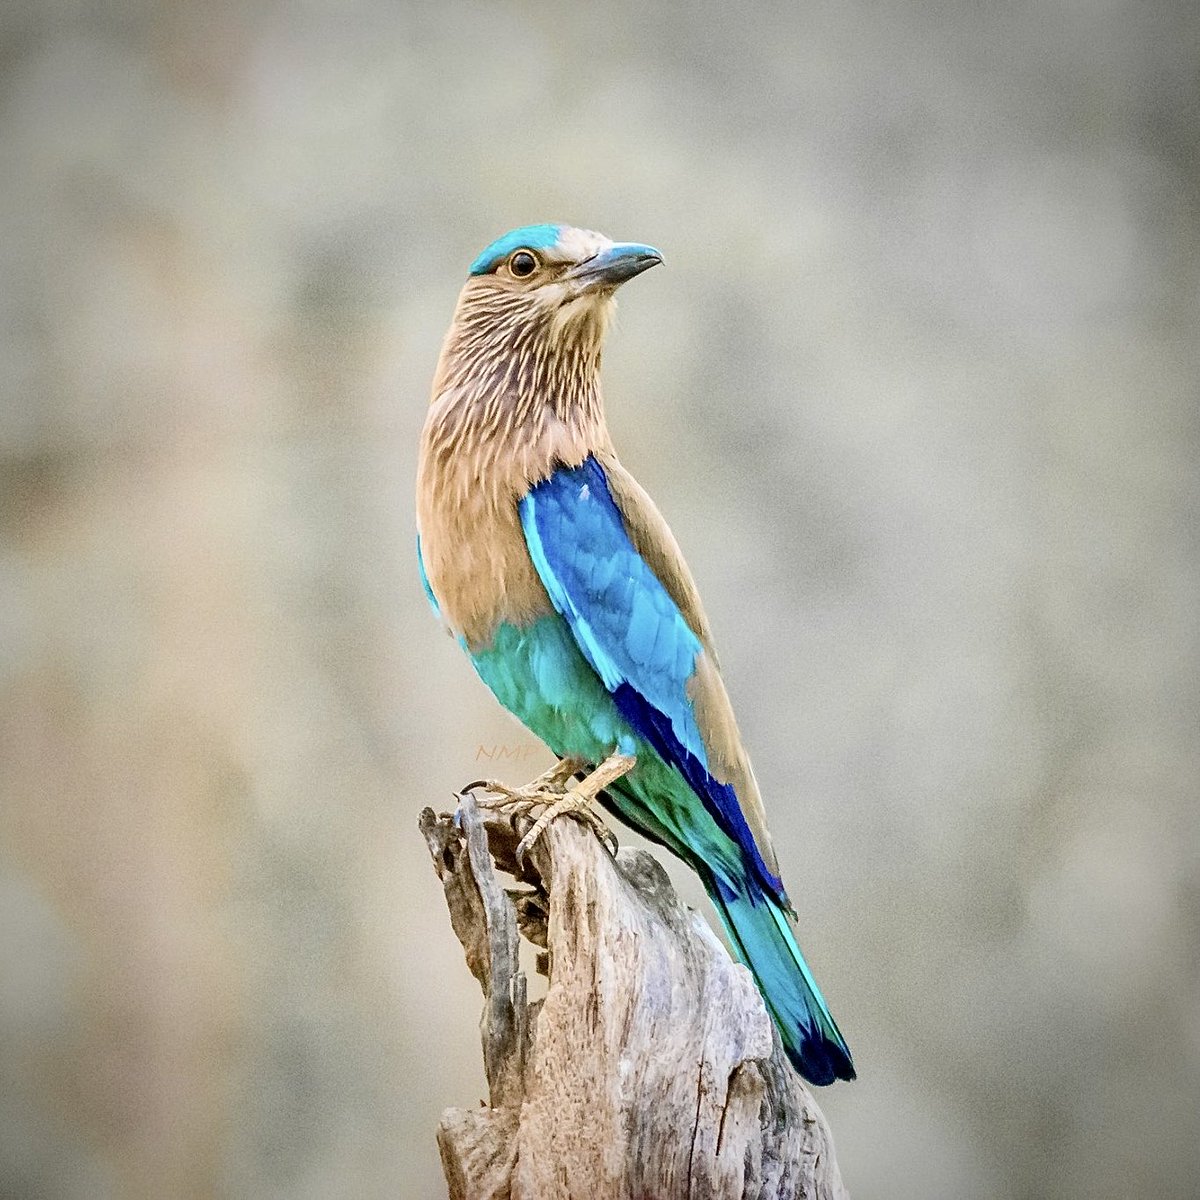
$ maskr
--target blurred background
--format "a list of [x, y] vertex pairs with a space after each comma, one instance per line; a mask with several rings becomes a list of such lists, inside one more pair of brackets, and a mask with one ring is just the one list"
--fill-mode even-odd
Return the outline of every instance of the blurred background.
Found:
[[990, 4], [863, 0], [811, 4], [315, 3], [11, 0], [0, 12], [0, 1189], [5, 1198], [444, 1196], [433, 1136], [441, 1108], [481, 1098], [479, 1003], [415, 825], [418, 811], [482, 772], [528, 779], [546, 758], [498, 708], [428, 613], [414, 570], [412, 481], [429, 380], [466, 266], [485, 243], [515, 224], [558, 219], [660, 246], [667, 265], [628, 287], [606, 362], [607, 403], [619, 448], [671, 520], [705, 595], [813, 964], [857, 1055], [861, 1081], [821, 1093], [852, 1195], [866, 1198], [1194, 1197], [1200, 1188], [1197, 449], [1200, 280], [1200, 12], [1192, 1], [1050, 0]]

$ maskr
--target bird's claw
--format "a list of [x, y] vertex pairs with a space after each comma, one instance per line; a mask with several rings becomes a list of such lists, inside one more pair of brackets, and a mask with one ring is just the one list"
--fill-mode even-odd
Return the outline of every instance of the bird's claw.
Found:
[[466, 786], [464, 792], [482, 791], [488, 794], [475, 799], [479, 807], [514, 817], [524, 816], [533, 819], [533, 825], [520, 840], [515, 851], [518, 863], [525, 863], [531, 850], [551, 822], [563, 815], [572, 815], [590, 827], [611, 855], [615, 856], [618, 847], [615, 835], [591, 806], [591, 801], [600, 791], [633, 768], [636, 762], [634, 757], [614, 754], [572, 788], [566, 787], [572, 777], [584, 769], [585, 764], [573, 759], [564, 759], [529, 784], [517, 788], [492, 780], [478, 780]]
[[[481, 806], [504, 812], [509, 807], [519, 810], [530, 805], [542, 805], [553, 802], [564, 794], [572, 777], [584, 769], [586, 764], [579, 760], [567, 757], [559, 760], [548, 770], [526, 785], [515, 788], [496, 780], [484, 779], [474, 781], [463, 788], [464, 793], [479, 790], [489, 793], [497, 799], [478, 801]], [[547, 794], [553, 798], [546, 801]]]
[[618, 847], [617, 840], [612, 831], [590, 805], [589, 798], [578, 789], [572, 788], [545, 808], [517, 845], [515, 855], [518, 863], [525, 863], [532, 848], [552, 821], [563, 815], [571, 815], [580, 820], [592, 830], [611, 855], [615, 857]]

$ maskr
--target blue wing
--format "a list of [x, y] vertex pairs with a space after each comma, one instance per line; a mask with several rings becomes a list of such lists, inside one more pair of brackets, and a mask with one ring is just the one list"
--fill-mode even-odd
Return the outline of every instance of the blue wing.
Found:
[[654, 572], [633, 546], [601, 465], [590, 457], [576, 468], [561, 468], [530, 491], [520, 502], [520, 519], [532, 560], [556, 610], [562, 615], [585, 658], [600, 677], [623, 716], [668, 764], [677, 769], [718, 825], [740, 847], [748, 868], [770, 895], [787, 904], [781, 882], [766, 866], [732, 787], [709, 774], [706, 749], [687, 690], [703, 646]]

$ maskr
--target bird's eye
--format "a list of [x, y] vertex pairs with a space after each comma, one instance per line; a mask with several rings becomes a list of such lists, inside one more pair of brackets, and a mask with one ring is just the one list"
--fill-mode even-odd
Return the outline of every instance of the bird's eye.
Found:
[[533, 254], [526, 250], [520, 250], [513, 254], [509, 261], [509, 269], [513, 276], [520, 278], [528, 277], [536, 269], [537, 261]]

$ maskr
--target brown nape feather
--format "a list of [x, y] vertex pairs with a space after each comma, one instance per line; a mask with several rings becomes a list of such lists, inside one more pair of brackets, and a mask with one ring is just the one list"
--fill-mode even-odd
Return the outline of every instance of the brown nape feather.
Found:
[[464, 288], [441, 354], [423, 434], [418, 479], [418, 522], [425, 568], [446, 624], [472, 646], [485, 645], [502, 613], [507, 620], [531, 620], [551, 607], [529, 558], [518, 519], [517, 503], [533, 484], [549, 476], [559, 464], [576, 466], [590, 454], [610, 449], [599, 384], [600, 351], [614, 303], [609, 293], [570, 298], [554, 283], [527, 292], [496, 286], [486, 278], [470, 280]]

